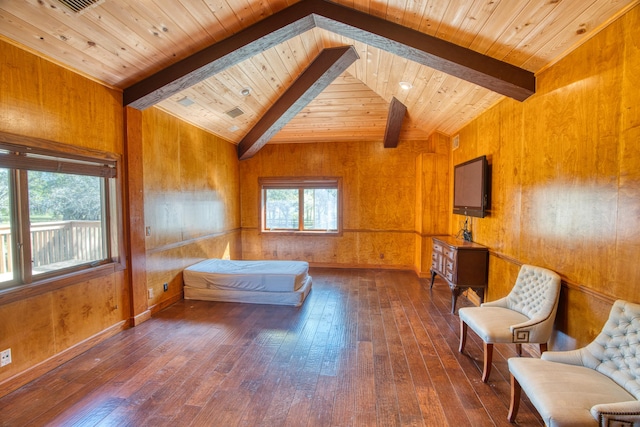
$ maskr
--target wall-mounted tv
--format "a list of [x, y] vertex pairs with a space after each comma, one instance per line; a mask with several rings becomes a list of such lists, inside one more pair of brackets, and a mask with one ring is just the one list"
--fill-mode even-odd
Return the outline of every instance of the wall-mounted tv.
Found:
[[456, 214], [483, 218], [487, 215], [487, 211], [490, 207], [490, 172], [486, 156], [482, 156], [463, 163], [459, 164], [454, 167], [454, 182], [453, 213]]

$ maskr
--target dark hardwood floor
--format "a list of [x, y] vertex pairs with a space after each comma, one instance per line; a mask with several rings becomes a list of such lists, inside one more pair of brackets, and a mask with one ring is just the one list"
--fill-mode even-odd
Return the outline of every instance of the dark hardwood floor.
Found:
[[[0, 424], [4, 426], [50, 425], [79, 426], [329, 426], [510, 426], [507, 419], [510, 388], [506, 358], [516, 356], [513, 346], [495, 345], [494, 367], [488, 384], [481, 383], [482, 342], [470, 331], [464, 355], [458, 353], [459, 324], [457, 315], [450, 314], [450, 291], [442, 281], [430, 291], [426, 280], [420, 280], [411, 272], [372, 270], [312, 269], [313, 289], [302, 308], [198, 301], [179, 301], [139, 326], [120, 333], [37, 380], [0, 399]], [[541, 419], [526, 399], [521, 405], [517, 420], [519, 426], [542, 426]], [[461, 296], [457, 306], [470, 305]]]

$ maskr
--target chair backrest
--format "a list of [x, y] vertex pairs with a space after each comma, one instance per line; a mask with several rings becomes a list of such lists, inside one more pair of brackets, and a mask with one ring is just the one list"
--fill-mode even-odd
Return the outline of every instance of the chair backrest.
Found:
[[547, 318], [556, 312], [560, 292], [561, 282], [559, 275], [552, 271], [544, 268], [530, 265], [522, 265], [514, 286], [507, 297], [507, 306], [512, 310], [520, 312], [530, 318], [539, 317]]
[[640, 305], [619, 300], [613, 304], [609, 317], [602, 330], [592, 343], [581, 349], [581, 353], [583, 365], [594, 369], [610, 378], [633, 395], [636, 399], [640, 400]]

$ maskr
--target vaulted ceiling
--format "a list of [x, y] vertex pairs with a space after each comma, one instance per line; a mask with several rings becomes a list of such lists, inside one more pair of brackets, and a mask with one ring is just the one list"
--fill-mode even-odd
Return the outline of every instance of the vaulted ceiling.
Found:
[[[353, 46], [357, 57], [308, 100], [274, 131], [260, 135], [266, 142], [383, 141], [391, 105], [405, 105], [406, 113], [400, 132], [400, 139], [421, 139], [436, 131], [450, 135], [506, 95], [485, 78], [468, 78], [467, 68], [474, 69], [476, 61], [469, 61], [461, 74], [437, 62], [442, 55], [461, 46], [459, 60], [476, 56], [504, 64], [505, 68], [492, 78], [507, 81], [520, 72], [534, 74], [554, 63], [620, 15], [638, 4], [640, 0], [339, 0], [324, 7], [322, 1], [311, 0], [320, 16], [326, 8], [334, 25], [313, 24], [276, 37], [256, 37], [249, 46], [232, 57], [217, 54], [220, 48], [298, 7], [298, 3], [279, 0], [99, 0], [77, 14], [56, 0], [0, 0], [0, 34], [6, 39], [34, 51], [62, 65], [109, 86], [123, 90], [126, 103], [136, 106], [135, 89], [159, 75], [168, 80], [151, 102], [143, 102], [138, 108], [155, 106], [237, 144], [241, 144], [324, 49]], [[187, 72], [178, 65], [207, 51], [218, 57], [218, 64], [196, 79], [180, 79]], [[380, 37], [357, 25], [352, 28], [353, 14], [372, 17], [373, 27], [391, 26], [391, 32]], [[429, 62], [430, 36], [457, 45], [435, 54], [436, 62]], [[397, 46], [395, 35], [406, 31], [419, 37], [409, 37]], [[420, 40], [420, 45], [406, 49], [411, 39]], [[72, 0], [89, 4], [96, 0]], [[418, 56], [412, 55], [410, 49], [418, 49]], [[341, 16], [348, 16], [344, 23], [338, 22]]]

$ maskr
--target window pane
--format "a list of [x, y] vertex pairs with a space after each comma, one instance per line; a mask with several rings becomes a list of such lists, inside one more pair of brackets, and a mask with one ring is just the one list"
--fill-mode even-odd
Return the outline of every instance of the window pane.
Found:
[[337, 189], [304, 189], [304, 230], [337, 230], [338, 226], [337, 221], [337, 197], [338, 193]]
[[2, 288], [2, 284], [14, 280], [13, 259], [13, 242], [11, 226], [11, 204], [10, 191], [9, 170], [4, 168], [0, 168], [0, 288]]
[[298, 230], [299, 222], [299, 202], [298, 197], [299, 193], [298, 189], [266, 189], [265, 214], [265, 229], [291, 229]]
[[47, 172], [29, 171], [28, 176], [33, 276], [95, 261], [106, 259], [105, 240], [105, 224], [103, 202], [103, 179], [98, 177]]

